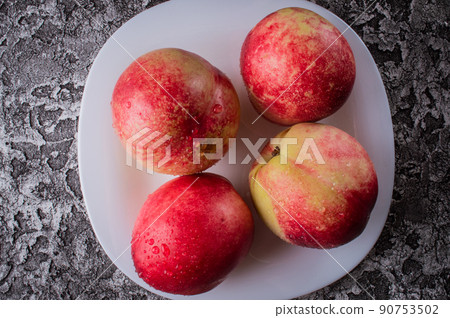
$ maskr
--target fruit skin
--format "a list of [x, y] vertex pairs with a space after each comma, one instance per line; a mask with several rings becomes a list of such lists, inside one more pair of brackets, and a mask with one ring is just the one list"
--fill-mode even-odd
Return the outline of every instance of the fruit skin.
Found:
[[[277, 135], [276, 137], [297, 138], [297, 145], [288, 145], [287, 155], [282, 151], [278, 156], [275, 150], [276, 145], [266, 144], [261, 154], [268, 164], [259, 164], [255, 161], [249, 175], [250, 190], [255, 207], [267, 226], [278, 236], [287, 242], [297, 245], [316, 248], [333, 248], [344, 244], [352, 240], [362, 233], [367, 223], [378, 194], [378, 183], [374, 166], [365, 150], [355, 139], [340, 129], [327, 125], [312, 123], [302, 123], [293, 126]], [[319, 164], [310, 148], [308, 152], [313, 160], [306, 160], [301, 164], [295, 163], [305, 138], [312, 138], [326, 164]], [[283, 155], [286, 163], [282, 163]]]
[[205, 173], [203, 174], [179, 177], [166, 183], [149, 196], [141, 210], [135, 224], [132, 236], [132, 256], [137, 273], [149, 285], [159, 290], [173, 294], [192, 295], [205, 292], [217, 286], [248, 252], [253, 238], [254, 225], [250, 210], [228, 180], [218, 175]]
[[251, 102], [257, 111], [261, 113], [266, 109], [263, 116], [269, 120], [282, 125], [290, 125], [301, 122], [317, 121], [326, 117], [337, 111], [345, 102], [350, 94], [355, 80], [356, 73], [354, 56], [348, 43], [336, 27], [327, 20], [319, 15], [306, 9], [293, 7], [279, 10], [269, 15], [259, 22], [248, 34], [242, 47], [240, 60], [242, 76]]
[[[115, 85], [111, 103], [114, 129], [124, 145], [130, 137], [147, 127], [152, 131], [162, 133], [155, 141], [167, 134], [173, 137], [154, 151], [153, 163], [160, 162], [166, 153], [166, 146], [171, 145], [171, 160], [160, 167], [154, 166], [154, 171], [167, 174], [176, 175], [192, 174], [205, 170], [219, 160], [208, 160], [204, 155], [200, 159], [200, 164], [194, 164], [193, 157], [193, 138], [223, 138], [223, 154], [228, 150], [228, 139], [236, 136], [238, 128], [240, 113], [240, 107], [238, 97], [230, 80], [219, 70], [213, 66], [207, 61], [196, 54], [175, 48], [166, 48], [153, 51], [143, 55], [130, 65], [122, 74]], [[144, 163], [147, 159], [146, 151], [139, 147], [132, 155]]]

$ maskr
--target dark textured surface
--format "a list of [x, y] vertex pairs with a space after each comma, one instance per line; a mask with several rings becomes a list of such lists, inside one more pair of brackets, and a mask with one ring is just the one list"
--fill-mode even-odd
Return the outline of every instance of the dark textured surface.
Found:
[[[104, 0], [80, 1], [82, 8], [73, 0], [55, 1], [4, 1], [0, 6], [0, 299], [75, 299], [92, 283], [91, 287], [80, 297], [95, 299], [159, 298], [134, 284], [113, 266], [95, 281], [111, 262], [98, 243], [88, 220], [79, 183], [77, 165], [77, 125], [84, 83], [94, 58], [111, 33], [136, 14], [160, 1], [123, 1], [119, 4]], [[449, 294], [449, 138], [449, 20], [448, 5], [442, 0], [433, 1], [417, 0], [412, 2], [400, 1], [379, 1], [353, 25], [374, 56], [387, 90], [394, 126], [396, 150], [396, 174], [392, 205], [387, 223], [376, 246], [352, 274], [376, 299], [446, 299]], [[304, 297], [310, 299], [365, 299], [370, 297], [347, 276], [330, 286]], [[316, 1], [351, 24], [364, 10], [370, 1], [332, 1]], [[93, 17], [101, 23], [101, 27], [93, 21]]]

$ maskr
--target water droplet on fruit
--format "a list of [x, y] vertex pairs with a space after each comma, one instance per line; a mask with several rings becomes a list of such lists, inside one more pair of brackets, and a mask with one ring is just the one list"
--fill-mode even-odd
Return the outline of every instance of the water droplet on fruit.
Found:
[[154, 243], [154, 239], [150, 239], [149, 242], [150, 245], [153, 245]]
[[187, 255], [186, 252], [182, 252], [182, 254], [181, 252], [182, 256], [186, 256]]
[[341, 218], [342, 218], [346, 215], [344, 213], [340, 213], [337, 215]]
[[167, 257], [168, 255], [169, 257], [170, 251], [167, 245], [166, 244], [162, 244], [162, 249], [163, 255]]
[[144, 251], [143, 251], [145, 255], [147, 252], [145, 249]]
[[213, 112], [217, 114], [221, 113], [223, 109], [223, 106], [219, 104], [215, 104], [213, 108]]
[[157, 246], [155, 246], [152, 248], [152, 252], [155, 254], [158, 254], [160, 250], [159, 249]]
[[196, 135], [198, 133], [198, 129], [196, 126], [195, 128], [191, 130], [192, 135]]

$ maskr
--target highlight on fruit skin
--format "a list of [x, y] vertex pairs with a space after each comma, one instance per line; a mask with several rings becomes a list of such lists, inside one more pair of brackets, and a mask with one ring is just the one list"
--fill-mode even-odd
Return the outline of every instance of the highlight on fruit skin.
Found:
[[253, 238], [254, 224], [250, 210], [228, 180], [215, 174], [203, 173], [202, 174], [178, 177], [166, 183], [149, 195], [136, 220], [132, 235], [132, 257], [138, 275], [148, 284], [158, 290], [173, 294], [192, 295], [206, 292], [219, 285], [249, 251]]
[[242, 47], [240, 61], [241, 72], [250, 100], [256, 111], [270, 121], [283, 125], [290, 125], [301, 122], [313, 122], [324, 118], [336, 112], [346, 101], [352, 90], [356, 75], [355, 60], [350, 46], [345, 38], [337, 28], [326, 19], [312, 11], [301, 8], [292, 7], [279, 10], [270, 14], [259, 22], [248, 34]]
[[[221, 138], [223, 142], [223, 156], [227, 152], [229, 139], [236, 137], [240, 115], [240, 106], [237, 94], [231, 82], [224, 73], [196, 54], [176, 48], [165, 48], [148, 52], [129, 65], [119, 78], [113, 92], [111, 104], [113, 126], [122, 143], [127, 146], [132, 141], [131, 155], [145, 167], [149, 158], [155, 163], [163, 162], [168, 152], [167, 147], [170, 147], [170, 160], [162, 165], [154, 164], [153, 171], [173, 175], [182, 175], [198, 173], [214, 165], [219, 159], [207, 155], [207, 150], [201, 149], [199, 163], [193, 162], [194, 148], [193, 142], [195, 138]], [[162, 140], [163, 143], [148, 153], [149, 146]], [[147, 129], [149, 133], [134, 140]], [[158, 135], [152, 139], [152, 134]]]
[[[269, 143], [263, 148], [261, 155], [265, 160], [265, 164], [254, 163], [249, 175], [250, 190], [254, 205], [265, 224], [279, 237], [286, 242], [300, 246], [316, 248], [332, 248], [346, 244], [361, 234], [366, 226], [377, 198], [378, 190], [378, 182], [374, 166], [367, 153], [357, 140], [340, 129], [327, 125], [312, 123], [301, 123], [288, 128], [275, 137], [283, 140], [279, 146]], [[305, 158], [300, 158], [300, 153]]]

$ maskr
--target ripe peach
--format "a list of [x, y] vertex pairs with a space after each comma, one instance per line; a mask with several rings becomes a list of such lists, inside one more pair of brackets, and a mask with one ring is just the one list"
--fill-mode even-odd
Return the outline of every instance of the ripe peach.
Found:
[[249, 176], [250, 190], [255, 207], [266, 224], [277, 236], [290, 243], [302, 246], [318, 248], [330, 248], [339, 246], [353, 240], [364, 230], [377, 197], [378, 189], [377, 176], [373, 165], [367, 153], [355, 139], [340, 129], [327, 125], [312, 123], [300, 123], [282, 132], [277, 137], [282, 139], [278, 146], [271, 144], [266, 145], [261, 154], [267, 163], [263, 164], [254, 163]]
[[[158, 134], [154, 139], [156, 143], [167, 135], [171, 137], [164, 144], [153, 150], [153, 162], [158, 164], [166, 155], [166, 147], [170, 146], [170, 160], [162, 166], [154, 165], [154, 171], [174, 175], [192, 174], [205, 170], [214, 164], [219, 159], [211, 159], [201, 155], [199, 164], [194, 163], [193, 156], [193, 138], [223, 138], [223, 154], [228, 150], [228, 139], [236, 136], [239, 122], [240, 112], [239, 100], [231, 82], [223, 73], [198, 55], [179, 49], [167, 48], [153, 51], [143, 55], [134, 62], [122, 73], [115, 86], [111, 103], [114, 127], [123, 144], [138, 133], [148, 128], [150, 132]], [[144, 163], [148, 159], [147, 152], [150, 143], [146, 146], [144, 137], [144, 144], [139, 144], [133, 152], [137, 159]]]
[[149, 196], [141, 210], [134, 227], [132, 237], [132, 255], [136, 271], [143, 280], [151, 286], [162, 291], [175, 294], [191, 295], [205, 292], [217, 286], [248, 252], [253, 238], [253, 220], [250, 210], [228, 180], [218, 175], [206, 173], [179, 177], [166, 183]]
[[290, 125], [301, 122], [317, 121], [326, 117], [337, 111], [344, 103], [350, 94], [355, 80], [355, 60], [349, 44], [336, 27], [327, 20], [319, 15], [306, 9], [293, 7], [279, 10], [269, 15], [259, 22], [249, 33], [242, 47], [240, 60], [243, 79], [247, 89], [250, 100], [257, 111], [273, 122], [285, 125]]

